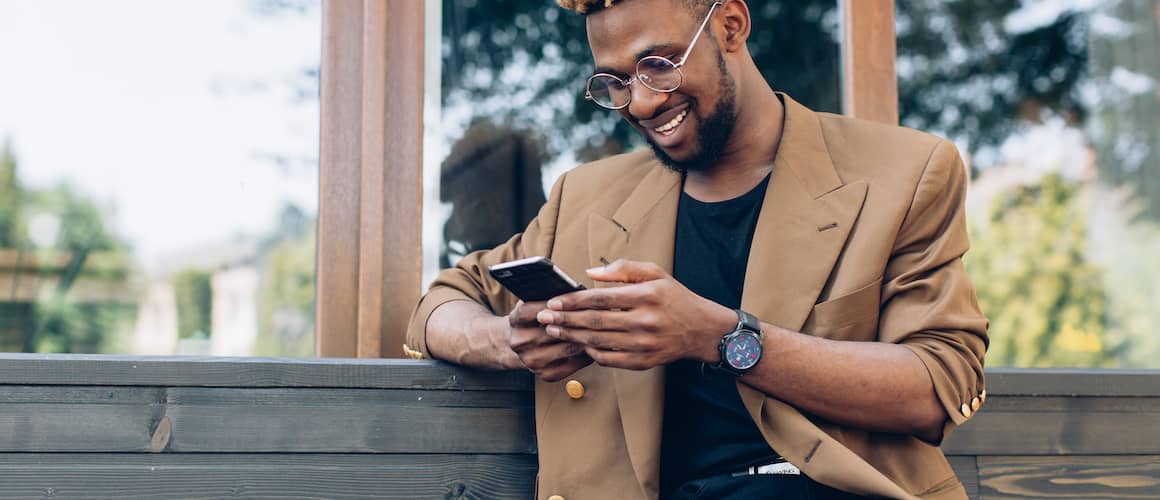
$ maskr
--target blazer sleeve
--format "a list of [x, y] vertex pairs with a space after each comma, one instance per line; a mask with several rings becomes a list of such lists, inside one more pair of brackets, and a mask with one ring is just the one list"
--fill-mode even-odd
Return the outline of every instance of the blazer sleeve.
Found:
[[984, 356], [988, 343], [987, 320], [981, 311], [961, 258], [969, 247], [965, 218], [966, 171], [955, 147], [944, 139], [935, 146], [920, 178], [885, 271], [879, 331], [881, 341], [898, 343], [913, 351], [923, 362], [931, 378], [937, 398], [948, 415], [940, 441], [972, 415], [980, 403], [974, 403], [976, 398], [984, 398]]
[[458, 300], [471, 300], [486, 307], [497, 315], [507, 315], [519, 300], [488, 275], [487, 267], [500, 263], [532, 256], [550, 256], [555, 239], [560, 206], [566, 173], [555, 182], [547, 201], [523, 233], [518, 234], [494, 249], [477, 251], [465, 256], [453, 267], [440, 272], [414, 310], [407, 329], [407, 343], [404, 347], [408, 354], [417, 353], [414, 357], [431, 357], [426, 344], [426, 326], [431, 313], [442, 304]]

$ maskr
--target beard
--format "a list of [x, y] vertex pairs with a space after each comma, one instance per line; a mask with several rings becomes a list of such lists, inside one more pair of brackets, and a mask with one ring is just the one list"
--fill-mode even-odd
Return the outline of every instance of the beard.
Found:
[[672, 157], [650, 139], [645, 137], [657, 158], [669, 169], [681, 173], [704, 171], [709, 169], [721, 155], [728, 140], [732, 134], [736, 124], [736, 83], [728, 73], [723, 56], [718, 51], [718, 67], [720, 71], [719, 86], [720, 96], [717, 105], [711, 114], [701, 122], [696, 134], [696, 148], [691, 158], [679, 160]]

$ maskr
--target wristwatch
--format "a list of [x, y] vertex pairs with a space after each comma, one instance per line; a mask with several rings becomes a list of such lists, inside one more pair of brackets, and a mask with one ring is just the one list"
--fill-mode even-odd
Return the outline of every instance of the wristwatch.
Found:
[[763, 355], [762, 333], [759, 319], [746, 312], [736, 308], [739, 320], [734, 330], [724, 335], [721, 340], [718, 348], [720, 356], [720, 360], [714, 368], [736, 376], [744, 375], [757, 365]]

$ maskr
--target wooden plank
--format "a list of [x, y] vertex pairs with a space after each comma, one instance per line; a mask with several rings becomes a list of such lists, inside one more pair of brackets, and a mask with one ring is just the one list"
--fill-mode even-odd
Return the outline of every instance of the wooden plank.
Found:
[[321, 357], [354, 357], [356, 353], [358, 303], [357, 286], [359, 278], [359, 215], [361, 139], [359, 128], [362, 112], [362, 0], [351, 0], [338, 2], [323, 2], [323, 35], [320, 83], [321, 125], [320, 137], [319, 208], [317, 233], [316, 322], [317, 352]]
[[360, 358], [378, 358], [383, 356], [382, 333], [384, 324], [383, 295], [382, 288], [386, 251], [384, 238], [386, 197], [392, 189], [385, 180], [386, 168], [385, 157], [389, 118], [386, 114], [386, 98], [394, 90], [387, 86], [388, 79], [393, 77], [394, 69], [387, 66], [387, 1], [369, 1], [364, 3], [363, 24], [363, 57], [362, 61], [363, 113], [360, 128], [361, 137], [360, 188], [358, 304], [356, 356]]
[[534, 455], [441, 455], [233, 454], [0, 454], [0, 498], [27, 498], [42, 497], [65, 498], [148, 498], [171, 499], [239, 497], [356, 499], [367, 498], [407, 499], [424, 498], [532, 498], [537, 461]]
[[164, 389], [153, 388], [73, 387], [40, 387], [0, 386], [0, 435], [0, 451], [81, 452], [149, 452], [153, 428], [163, 412]]
[[1154, 455], [1141, 456], [1025, 457], [978, 457], [980, 484], [980, 499], [1052, 498], [1095, 499], [1160, 499], [1160, 456]]
[[977, 461], [975, 456], [948, 456], [947, 458], [959, 479], [963, 484], [969, 498], [975, 500], [979, 499], [979, 478]]
[[132, 356], [0, 353], [0, 384], [57, 385], [208, 387], [277, 387], [419, 389], [467, 391], [493, 390], [504, 391], [532, 391], [532, 374], [523, 371], [489, 372], [468, 369], [437, 361], [422, 360], [310, 359]]
[[387, 1], [386, 48], [386, 65], [388, 69], [385, 93], [385, 126], [383, 167], [385, 171], [384, 243], [382, 247], [383, 279], [376, 292], [382, 296], [382, 357], [404, 358], [402, 347], [410, 315], [421, 295], [422, 283], [422, 158], [424, 82], [424, 2], [418, 1]]
[[1160, 454], [1160, 398], [1116, 398], [1020, 397], [989, 396], [985, 405], [976, 416], [951, 434], [941, 448], [949, 455], [1018, 455], [1041, 454], [1045, 455], [1118, 454]]
[[396, 453], [535, 453], [532, 400], [526, 392], [486, 392], [344, 389], [274, 389], [0, 386], [0, 452], [157, 452]]
[[845, 114], [859, 118], [894, 125], [898, 124], [898, 94], [895, 67], [896, 50], [894, 28], [894, 0], [842, 0], [843, 28], [842, 54], [843, 64], [843, 106]]
[[1022, 369], [1005, 368], [986, 370], [986, 376], [988, 395], [1092, 396], [1160, 397], [1160, 370], [1046, 369]]

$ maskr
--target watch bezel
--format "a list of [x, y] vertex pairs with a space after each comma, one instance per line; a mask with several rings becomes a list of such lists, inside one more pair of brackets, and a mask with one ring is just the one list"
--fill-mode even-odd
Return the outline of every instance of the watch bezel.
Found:
[[[744, 375], [753, 369], [761, 360], [764, 354], [763, 337], [759, 321], [753, 316], [746, 312], [739, 309], [734, 309], [738, 316], [738, 322], [733, 331], [729, 332], [722, 336], [718, 349], [720, 359], [716, 365], [716, 369], [738, 376]], [[757, 341], [758, 353], [757, 358], [752, 365], [744, 368], [734, 366], [729, 360], [727, 355], [729, 345], [743, 336], [751, 336]]]

